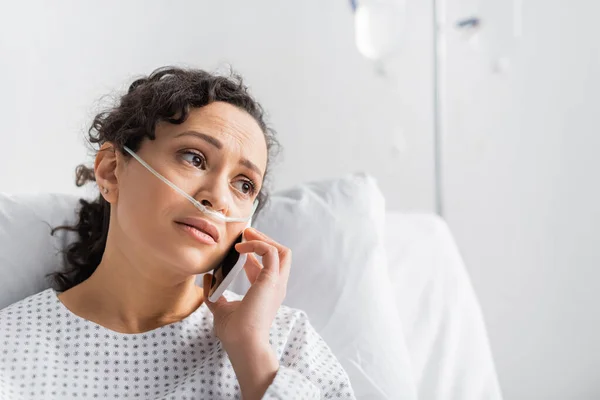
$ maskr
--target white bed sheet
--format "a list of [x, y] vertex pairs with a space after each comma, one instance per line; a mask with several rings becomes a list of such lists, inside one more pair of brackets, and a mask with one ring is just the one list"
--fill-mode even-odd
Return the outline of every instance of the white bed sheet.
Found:
[[[389, 273], [394, 286], [397, 305], [410, 361], [410, 371], [417, 387], [419, 399], [462, 400], [500, 399], [501, 395], [481, 311], [464, 265], [447, 225], [440, 219], [432, 215], [392, 213], [387, 212], [385, 224], [386, 233], [385, 244], [389, 267]], [[64, 232], [53, 238], [47, 235], [51, 226], [63, 225], [73, 218], [75, 199], [67, 196], [49, 195], [24, 205], [7, 195], [4, 199], [5, 214], [0, 211], [0, 236], [4, 248], [9, 254], [0, 254], [0, 282], [5, 283], [0, 294], [0, 308], [49, 287], [44, 274], [55, 269], [62, 259], [56, 249], [63, 248], [68, 240]], [[22, 233], [28, 240], [18, 239]]]
[[446, 223], [436, 216], [428, 214], [407, 214], [388, 212], [386, 223], [386, 248], [390, 274], [395, 290], [396, 300], [402, 323], [419, 399], [467, 400], [498, 399], [502, 398], [482, 313], [463, 261]]

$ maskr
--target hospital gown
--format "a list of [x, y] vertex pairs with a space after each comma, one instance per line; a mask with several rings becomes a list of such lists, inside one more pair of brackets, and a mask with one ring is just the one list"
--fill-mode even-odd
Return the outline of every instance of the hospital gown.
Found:
[[[130, 334], [117, 333], [73, 314], [62, 303], [53, 289], [48, 289], [0, 310], [0, 399], [204, 399], [241, 399], [241, 393], [232, 365], [220, 342], [214, 335], [212, 314], [204, 303], [191, 314], [182, 320], [144, 333]], [[327, 345], [311, 326], [304, 312], [282, 306], [271, 328], [270, 341], [280, 361], [280, 368], [263, 399], [355, 399], [354, 395], [347, 375]], [[229, 300], [242, 299], [239, 295], [226, 290], [225, 297]]]

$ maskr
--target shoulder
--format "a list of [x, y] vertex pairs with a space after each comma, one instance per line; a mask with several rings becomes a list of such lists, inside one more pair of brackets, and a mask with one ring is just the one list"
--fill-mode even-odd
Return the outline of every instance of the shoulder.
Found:
[[[55, 294], [50, 288], [8, 306], [0, 311], [0, 371], [8, 367], [15, 368], [25, 368], [29, 367], [27, 360], [30, 354], [39, 352], [45, 347], [49, 348], [54, 324], [54, 317], [57, 313], [52, 297], [56, 298]], [[6, 356], [10, 353], [10, 357]]]
[[50, 315], [55, 312], [55, 301], [56, 297], [53, 289], [47, 289], [10, 305], [0, 310], [0, 332], [5, 332], [8, 330], [18, 329], [19, 332], [35, 325], [32, 321], [38, 320], [45, 315]]
[[23, 313], [33, 309], [37, 309], [43, 306], [51, 303], [52, 297], [54, 294], [53, 289], [47, 289], [42, 291], [35, 294], [29, 296], [24, 299], [14, 303], [0, 310], [0, 316], [16, 314], [17, 313]]

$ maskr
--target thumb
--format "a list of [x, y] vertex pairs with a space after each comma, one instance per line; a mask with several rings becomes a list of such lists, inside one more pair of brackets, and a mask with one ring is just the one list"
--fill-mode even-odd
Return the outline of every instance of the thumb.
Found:
[[222, 305], [227, 303], [226, 297], [222, 296], [219, 297], [216, 302], [211, 302], [209, 299], [209, 295], [210, 289], [212, 285], [213, 275], [208, 273], [203, 276], [203, 289], [204, 301], [211, 312], [215, 314]]

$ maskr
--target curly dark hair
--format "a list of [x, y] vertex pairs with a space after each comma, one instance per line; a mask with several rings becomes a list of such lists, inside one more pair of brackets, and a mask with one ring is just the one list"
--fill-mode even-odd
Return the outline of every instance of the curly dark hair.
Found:
[[[181, 124], [188, 118], [190, 108], [199, 108], [218, 101], [228, 103], [245, 111], [254, 118], [264, 133], [267, 145], [268, 157], [266, 179], [271, 162], [279, 147], [274, 131], [267, 125], [263, 108], [250, 94], [241, 77], [235, 73], [225, 76], [214, 74], [198, 69], [187, 69], [175, 67], [164, 67], [153, 71], [150, 75], [134, 81], [115, 107], [96, 115], [88, 132], [88, 142], [99, 149], [105, 142], [111, 142], [125, 157], [130, 155], [122, 150], [125, 145], [136, 152], [145, 138], [155, 140], [155, 129], [158, 122], [165, 121], [175, 124]], [[78, 239], [65, 249], [65, 270], [49, 274], [57, 291], [64, 291], [88, 279], [98, 266], [105, 250], [109, 225], [110, 205], [100, 194], [95, 200], [90, 202], [80, 198], [79, 222], [72, 226], [60, 226], [53, 229], [52, 234], [59, 230], [77, 232]], [[76, 185], [81, 186], [90, 181], [95, 181], [93, 168], [80, 164], [76, 169]], [[263, 208], [269, 197], [264, 184], [257, 196], [259, 204], [255, 215]]]

